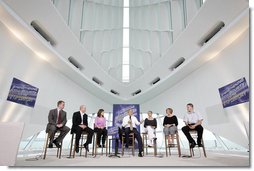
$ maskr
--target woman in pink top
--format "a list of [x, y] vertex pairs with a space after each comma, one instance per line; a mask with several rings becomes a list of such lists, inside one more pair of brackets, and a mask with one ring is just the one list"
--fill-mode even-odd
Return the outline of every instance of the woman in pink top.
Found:
[[[98, 133], [97, 134], [97, 146], [100, 147], [101, 147], [105, 148], [105, 142], [107, 134], [106, 123], [106, 119], [104, 117], [104, 111], [103, 109], [99, 109], [99, 111], [97, 113], [97, 117], [95, 119], [94, 127], [94, 132]], [[100, 145], [101, 139], [102, 136], [102, 146]]]

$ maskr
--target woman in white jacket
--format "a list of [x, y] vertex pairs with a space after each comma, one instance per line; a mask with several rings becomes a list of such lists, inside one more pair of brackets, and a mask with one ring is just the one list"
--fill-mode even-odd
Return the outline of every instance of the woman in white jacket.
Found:
[[152, 147], [154, 144], [154, 140], [156, 140], [157, 139], [155, 134], [155, 130], [157, 127], [157, 123], [156, 119], [152, 117], [152, 113], [153, 115], [152, 111], [149, 111], [147, 112], [148, 116], [145, 120], [144, 123], [145, 132], [148, 134], [148, 147]]

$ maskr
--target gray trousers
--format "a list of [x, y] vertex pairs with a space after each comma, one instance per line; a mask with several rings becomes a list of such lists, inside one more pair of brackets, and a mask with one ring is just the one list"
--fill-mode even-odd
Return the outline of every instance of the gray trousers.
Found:
[[50, 139], [50, 143], [53, 143], [55, 134], [57, 131], [60, 131], [60, 135], [54, 140], [59, 143], [63, 141], [64, 137], [67, 135], [70, 130], [70, 128], [66, 126], [64, 126], [60, 128], [59, 128], [54, 125], [50, 125], [49, 128], [48, 132]]

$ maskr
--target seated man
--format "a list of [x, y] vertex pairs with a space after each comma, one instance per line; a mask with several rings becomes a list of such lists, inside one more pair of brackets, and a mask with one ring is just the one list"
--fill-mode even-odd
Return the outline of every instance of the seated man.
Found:
[[201, 126], [203, 119], [198, 113], [194, 112], [193, 108], [193, 104], [189, 103], [188, 105], [187, 103], [187, 114], [184, 116], [183, 121], [184, 121], [186, 126], [182, 127], [182, 130], [185, 135], [187, 138], [190, 144], [190, 148], [194, 148], [196, 144], [194, 140], [191, 136], [189, 132], [189, 131], [194, 130], [196, 130], [198, 135], [197, 139], [197, 143], [199, 147], [202, 147], [203, 145], [201, 143], [203, 131], [203, 127]]
[[125, 129], [124, 133], [125, 132], [126, 145], [127, 149], [129, 145], [128, 141], [129, 143], [129, 135], [132, 131], [134, 133], [134, 137], [137, 139], [138, 143], [139, 152], [138, 156], [141, 157], [143, 157], [142, 153], [143, 149], [143, 146], [141, 137], [139, 132], [137, 131], [136, 126], [141, 124], [144, 121], [138, 122], [138, 121], [136, 117], [132, 115], [134, 114], [133, 113], [132, 109], [129, 109], [128, 111], [128, 115], [123, 118], [123, 120], [122, 125]]
[[[70, 128], [66, 126], [67, 120], [66, 115], [68, 114], [64, 111], [63, 111], [65, 104], [65, 102], [63, 101], [58, 101], [56, 110], [55, 108], [49, 111], [48, 120], [49, 123], [47, 124], [46, 133], [50, 134], [49, 135], [50, 140], [48, 148], [53, 148], [53, 143], [55, 144], [57, 148], [61, 148], [61, 144], [60, 144], [63, 140], [64, 138], [70, 130]], [[60, 135], [54, 140], [55, 133], [58, 131], [60, 131]]]
[[75, 112], [73, 115], [72, 121], [73, 123], [71, 133], [76, 133], [76, 142], [75, 140], [76, 148], [76, 153], [80, 152], [79, 151], [79, 142], [82, 132], [86, 132], [88, 135], [87, 134], [87, 139], [85, 143], [83, 144], [85, 149], [89, 152], [89, 148], [88, 146], [92, 141], [92, 139], [94, 132], [91, 128], [88, 127], [87, 114], [85, 113], [86, 111], [86, 107], [83, 105], [80, 106], [80, 111]]

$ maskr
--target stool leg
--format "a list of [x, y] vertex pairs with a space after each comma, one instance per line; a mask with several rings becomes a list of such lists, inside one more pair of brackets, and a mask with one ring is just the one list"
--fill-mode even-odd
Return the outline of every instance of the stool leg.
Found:
[[61, 159], [62, 149], [63, 145], [63, 141], [62, 140], [60, 150], [59, 159]]
[[87, 154], [88, 154], [86, 149], [85, 154], [86, 159], [87, 158]]
[[48, 147], [49, 135], [48, 133], [46, 136], [47, 137], [46, 140], [45, 148], [43, 160], [44, 159], [46, 158], [47, 149]]
[[72, 154], [73, 142], [74, 132], [72, 135], [70, 148], [70, 152], [69, 156], [70, 158]]
[[190, 154], [192, 158], [194, 156], [194, 152], [193, 148], [190, 148]]
[[110, 155], [111, 141], [109, 139], [109, 149], [108, 147], [109, 153], [108, 154]]
[[93, 150], [92, 155], [94, 155], [96, 158], [97, 152], [97, 139], [98, 137], [97, 132], [94, 136], [93, 146]]
[[76, 147], [76, 143], [74, 144], [73, 153], [73, 158], [75, 158], [75, 153]]
[[57, 159], [59, 156], [59, 148], [57, 148]]
[[[92, 148], [92, 155], [96, 156], [97, 153], [97, 145], [94, 144], [98, 144], [96, 142], [97, 141], [97, 133], [94, 134], [93, 136], [93, 145], [92, 146], [93, 148]], [[96, 152], [95, 152], [96, 149]], [[96, 153], [96, 154], [95, 154]]]
[[[83, 145], [84, 138], [84, 134], [81, 134], [81, 145]], [[82, 154], [82, 149], [84, 148], [80, 148], [80, 157]], [[80, 147], [80, 144], [79, 145]]]
[[202, 146], [203, 150], [204, 156], [207, 157], [205, 148], [203, 139], [202, 137], [202, 142], [203, 148]]
[[106, 138], [106, 156], [108, 156], [108, 135]]
[[[170, 157], [171, 155], [171, 146], [168, 146], [169, 152]], [[169, 134], [168, 137], [169, 138], [173, 139], [170, 137], [173, 136]], [[171, 139], [171, 141], [172, 141], [172, 140]], [[171, 143], [172, 145], [172, 142]]]
[[122, 137], [122, 157], [124, 154], [124, 137]]
[[[86, 149], [85, 152], [85, 157], [87, 157], [87, 153], [88, 154]], [[83, 145], [84, 138], [83, 136], [82, 145]], [[88, 137], [86, 134], [86, 139], [87, 141], [87, 137]], [[82, 149], [82, 148], [81, 147], [81, 149]]]
[[180, 134], [176, 133], [176, 139], [177, 143], [178, 153], [179, 157], [181, 157], [181, 152], [179, 139], [179, 135]]
[[157, 156], [157, 140], [154, 140], [154, 156]]
[[135, 147], [135, 140], [134, 142], [135, 138], [134, 140], [134, 135], [133, 133], [132, 142], [132, 155], [135, 156], [135, 151], [134, 153]]
[[[75, 158], [76, 145], [76, 143], [74, 143], [73, 154], [73, 158]], [[74, 136], [74, 140], [72, 141], [76, 141], [76, 133]]]
[[144, 143], [144, 136], [146, 135], [142, 134], [142, 138], [143, 150], [144, 153], [145, 144]]
[[148, 151], [147, 142], [147, 135], [145, 135], [146, 148], [146, 155], [148, 155]]
[[167, 140], [167, 136], [165, 136], [165, 147], [166, 153], [166, 157], [168, 157], [168, 152], [167, 149], [168, 151], [167, 147], [168, 149]]

